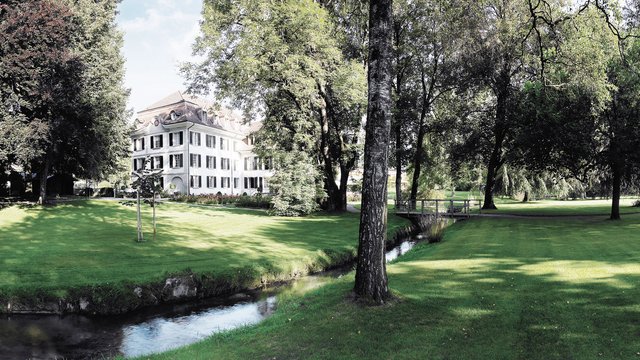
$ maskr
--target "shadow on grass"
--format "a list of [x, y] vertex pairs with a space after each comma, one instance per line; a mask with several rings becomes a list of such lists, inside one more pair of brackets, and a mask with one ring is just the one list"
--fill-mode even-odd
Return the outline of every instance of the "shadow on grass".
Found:
[[357, 214], [332, 215], [320, 214], [306, 218], [271, 218], [265, 211], [227, 208], [190, 207], [178, 204], [162, 204], [157, 208], [158, 222], [157, 239], [152, 241], [150, 211], [148, 206], [143, 207], [143, 219], [146, 242], [136, 243], [136, 208], [123, 206], [116, 202], [96, 201], [78, 201], [45, 208], [22, 209], [16, 221], [0, 230], [0, 249], [5, 255], [0, 262], [0, 289], [10, 292], [14, 289], [44, 289], [48, 291], [84, 285], [117, 283], [121, 281], [142, 282], [160, 281], [169, 274], [190, 271], [245, 281], [270, 281], [316, 271], [354, 256], [357, 243], [358, 225]]

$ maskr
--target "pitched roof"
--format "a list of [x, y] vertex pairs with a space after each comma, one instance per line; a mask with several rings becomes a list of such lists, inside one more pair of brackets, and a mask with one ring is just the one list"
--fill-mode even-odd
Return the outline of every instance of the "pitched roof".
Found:
[[[244, 123], [240, 117], [231, 110], [227, 108], [217, 108], [210, 102], [204, 99], [186, 94], [176, 91], [139, 112], [139, 118], [135, 120], [138, 127], [143, 127], [152, 122], [158, 120], [165, 124], [172, 124], [186, 121], [225, 130], [243, 134], [251, 133], [257, 126], [253, 124], [249, 125]], [[158, 109], [162, 109], [160, 114]]]

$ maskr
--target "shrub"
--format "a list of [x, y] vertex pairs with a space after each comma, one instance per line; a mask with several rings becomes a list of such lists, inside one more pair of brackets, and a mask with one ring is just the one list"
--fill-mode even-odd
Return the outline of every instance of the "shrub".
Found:
[[640, 207], [640, 200], [636, 200], [633, 204], [632, 206], [635, 207]]
[[444, 235], [444, 230], [448, 227], [449, 223], [449, 219], [437, 218], [434, 216], [424, 216], [419, 219], [417, 224], [421, 232], [425, 234], [429, 243], [436, 243], [441, 241]]
[[196, 195], [176, 195], [172, 197], [172, 200], [178, 202], [202, 204], [203, 205], [233, 205], [237, 207], [270, 209], [272, 197], [263, 195], [250, 196], [246, 195], [224, 195], [220, 193], [218, 194]]

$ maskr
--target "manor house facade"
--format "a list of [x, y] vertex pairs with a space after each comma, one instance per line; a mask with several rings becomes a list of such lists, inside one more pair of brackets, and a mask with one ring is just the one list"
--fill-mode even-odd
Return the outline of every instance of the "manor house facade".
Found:
[[265, 161], [253, 153], [254, 138], [253, 133], [259, 129], [261, 123], [254, 123], [250, 126], [243, 124], [240, 118], [227, 109], [214, 111], [210, 105], [201, 99], [176, 92], [138, 112], [134, 130], [131, 134], [133, 167], [134, 172], [140, 168], [144, 159], [149, 156], [151, 160], [147, 166], [153, 169], [162, 168], [162, 186], [165, 192], [197, 195], [206, 194], [251, 195], [259, 192], [268, 193], [268, 178], [272, 174], [270, 161]]

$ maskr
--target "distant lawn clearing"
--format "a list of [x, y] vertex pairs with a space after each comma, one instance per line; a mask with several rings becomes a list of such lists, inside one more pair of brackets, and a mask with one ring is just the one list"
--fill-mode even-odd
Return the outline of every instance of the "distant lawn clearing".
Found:
[[434, 245], [423, 244], [388, 267], [390, 287], [400, 299], [399, 303], [373, 308], [362, 308], [351, 303], [346, 297], [353, 285], [353, 274], [303, 296], [291, 296], [282, 300], [274, 316], [255, 326], [217, 335], [200, 343], [160, 355], [144, 358], [167, 359], [466, 359], [636, 359], [640, 356], [640, 215], [629, 215], [619, 222], [600, 219], [579, 220], [563, 219], [474, 219], [457, 223], [448, 230], [442, 243]]
[[[611, 206], [611, 200], [547, 200], [533, 201], [525, 203], [512, 200], [504, 200], [500, 202], [496, 201], [497, 210], [482, 210], [483, 213], [497, 213], [523, 215], [605, 215], [610, 214]], [[630, 213], [640, 213], [640, 208], [631, 206], [635, 200], [631, 198], [624, 198], [620, 200], [620, 211], [622, 215]]]
[[[123, 281], [143, 283], [162, 280], [168, 274], [189, 270], [232, 277], [238, 272], [250, 270], [268, 275], [304, 273], [311, 268], [329, 264], [337, 258], [355, 254], [358, 237], [359, 215], [347, 213], [338, 215], [319, 214], [304, 218], [269, 217], [264, 211], [213, 207], [198, 207], [172, 203], [164, 203], [158, 207], [158, 238], [153, 242], [151, 231], [150, 206], [143, 206], [146, 243], [136, 243], [135, 207], [127, 207], [111, 201], [78, 201], [47, 208], [26, 208], [10, 207], [0, 211], [0, 295], [9, 295], [15, 291], [30, 292], [44, 291], [64, 295], [64, 290], [78, 286], [114, 284]], [[408, 224], [407, 220], [391, 216], [389, 233]]]

